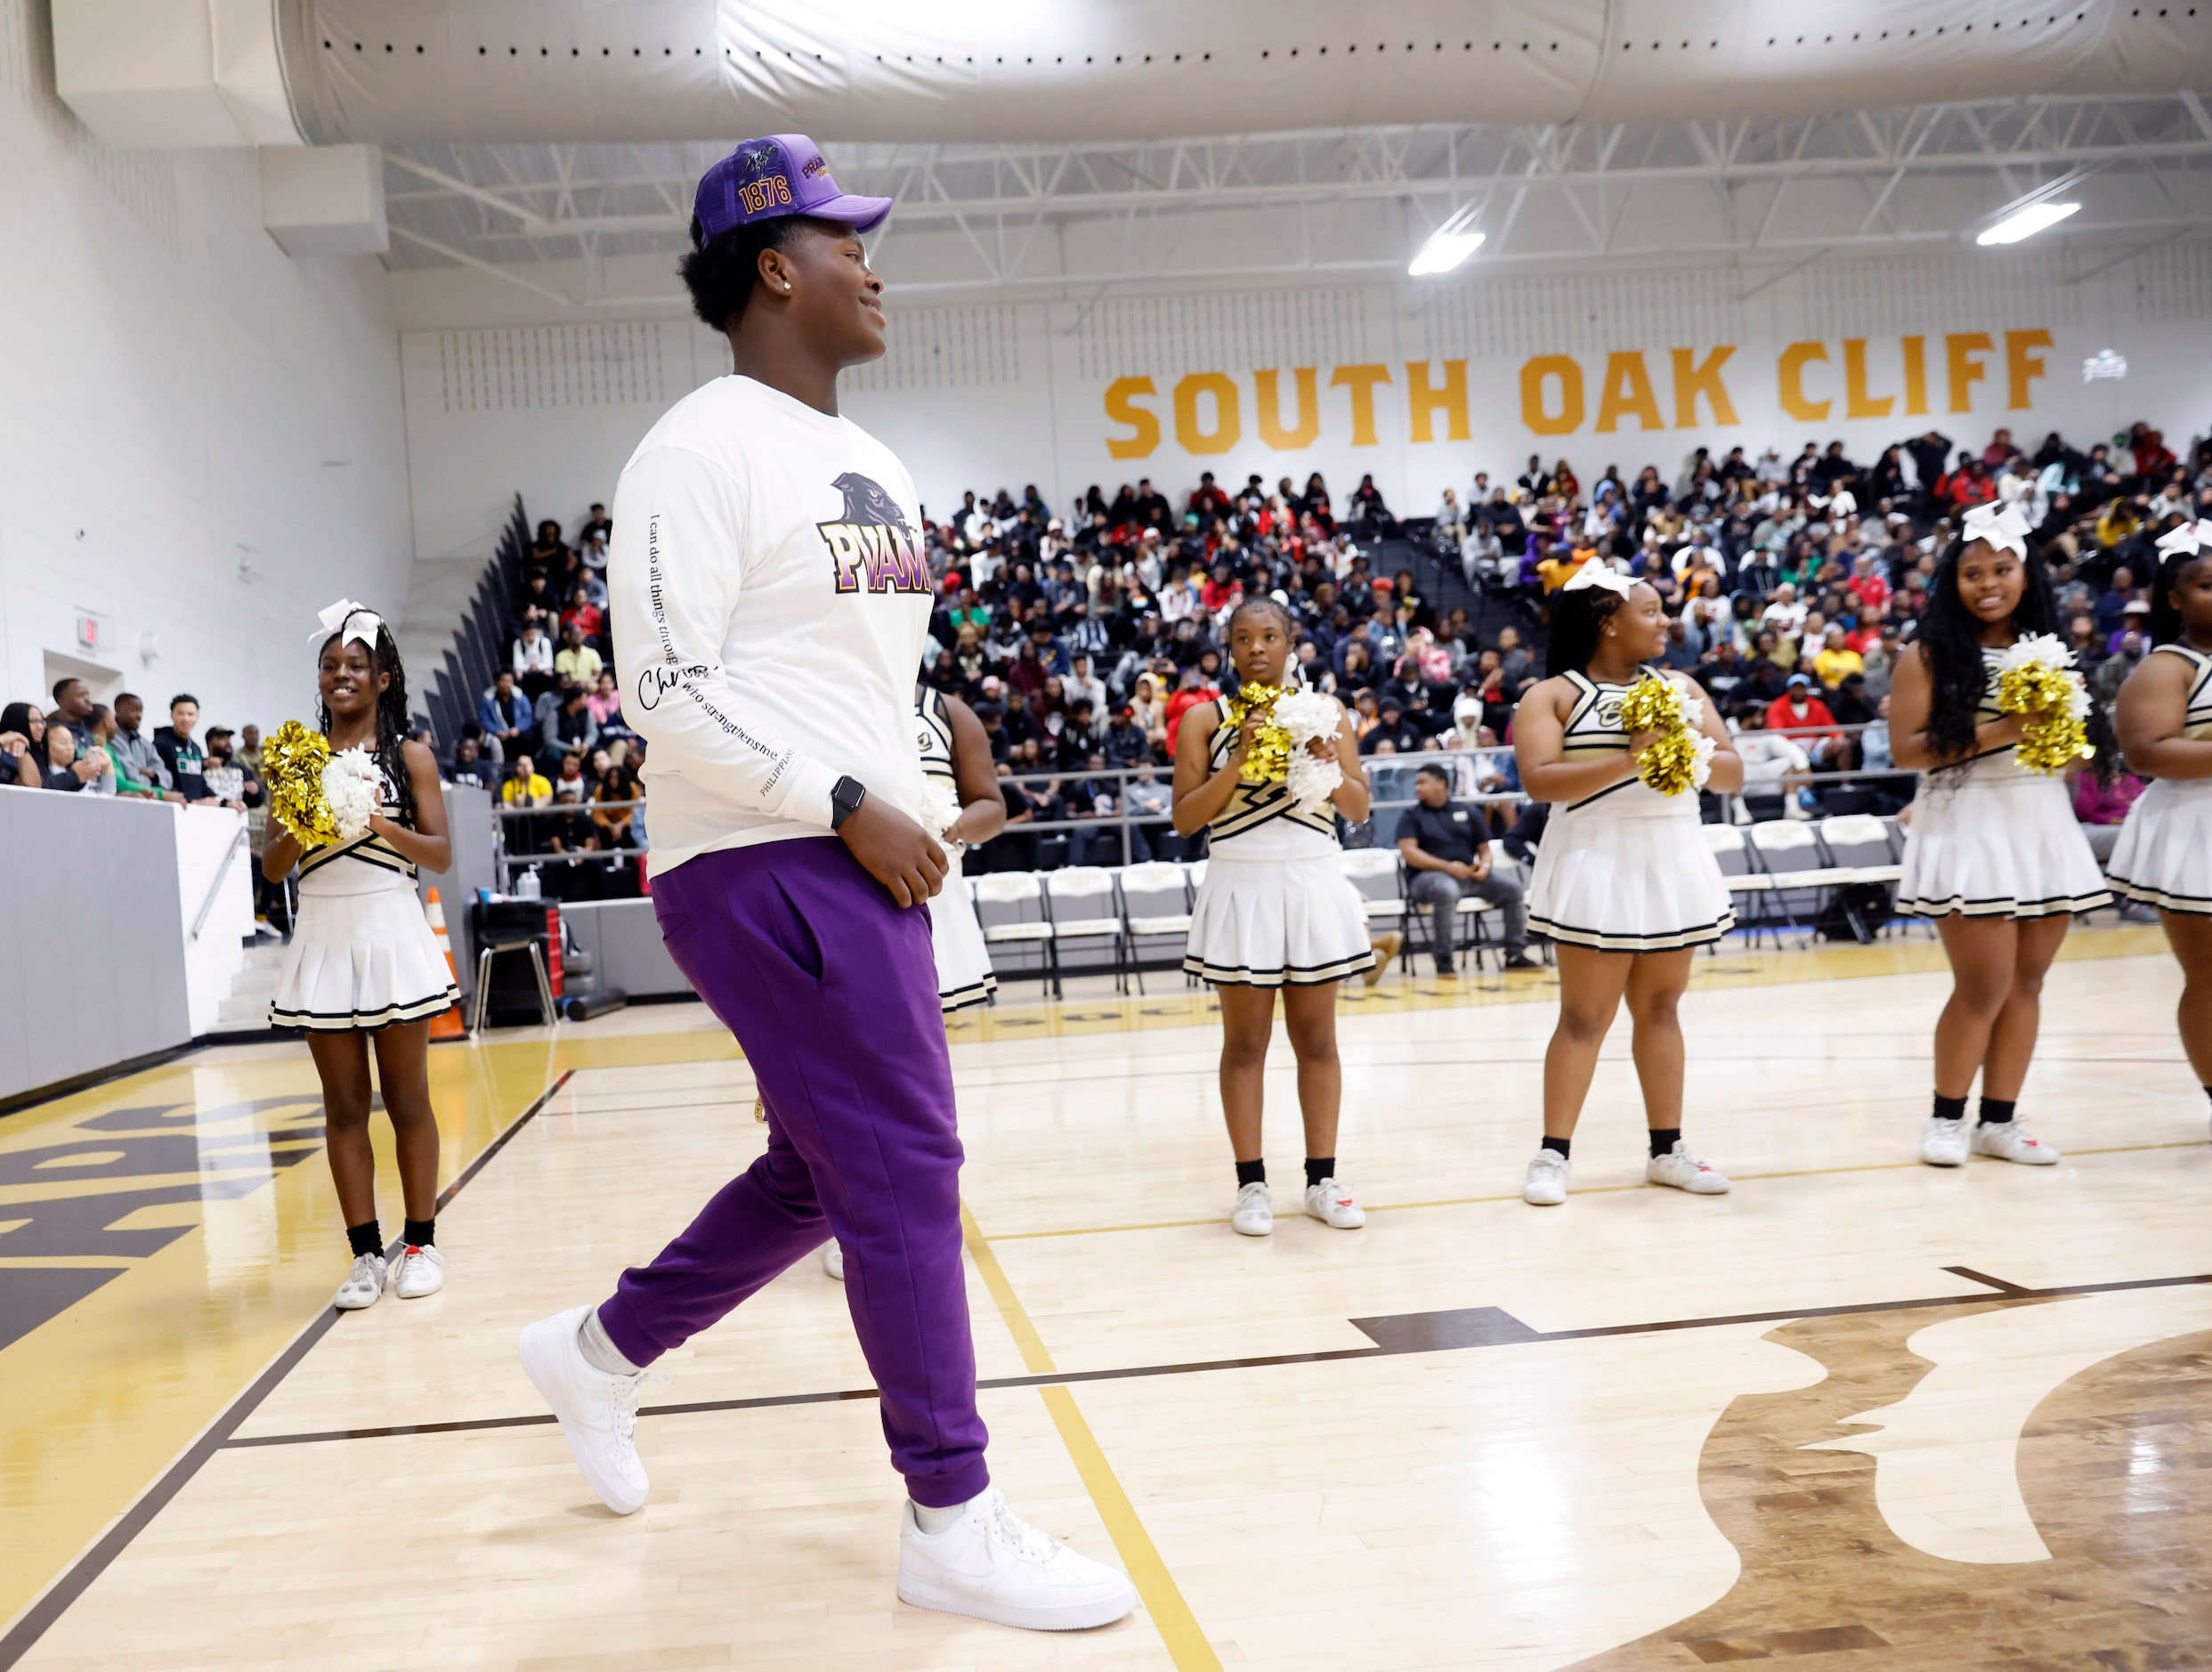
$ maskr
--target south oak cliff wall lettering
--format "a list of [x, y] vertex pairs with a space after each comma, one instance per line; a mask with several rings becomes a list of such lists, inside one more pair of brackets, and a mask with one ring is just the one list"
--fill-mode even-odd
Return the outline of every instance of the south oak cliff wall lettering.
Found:
[[[1116, 459], [1149, 459], [1171, 435], [1180, 450], [1197, 458], [1228, 453], [1252, 436], [1276, 451], [1297, 451], [1347, 434], [1352, 447], [1378, 446], [1378, 402], [1403, 401], [1410, 443], [1471, 439], [1468, 361], [1451, 360], [1333, 366], [1258, 369], [1242, 381], [1221, 371], [1193, 371], [1163, 391], [1150, 375], [1114, 378], [1103, 391], [1106, 451]], [[1881, 340], [1880, 372], [1870, 365], [1869, 337], [1792, 341], [1776, 354], [1770, 389], [1783, 415], [1803, 423], [1971, 413], [2001, 392], [2005, 411], [2029, 410], [2054, 341], [2048, 329], [1908, 335]], [[1518, 368], [1517, 393], [1521, 426], [1535, 436], [1737, 426], [1737, 389], [1759, 373], [1745, 364], [1735, 344], [1578, 356], [1558, 353], [1531, 356]]]

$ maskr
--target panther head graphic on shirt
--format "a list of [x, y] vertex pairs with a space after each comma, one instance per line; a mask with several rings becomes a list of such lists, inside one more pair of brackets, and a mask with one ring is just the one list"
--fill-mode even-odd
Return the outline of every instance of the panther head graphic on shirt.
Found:
[[840, 519], [816, 524], [832, 558], [835, 591], [839, 593], [929, 593], [934, 590], [921, 543], [897, 501], [878, 482], [858, 472], [847, 472], [833, 479], [844, 499]]

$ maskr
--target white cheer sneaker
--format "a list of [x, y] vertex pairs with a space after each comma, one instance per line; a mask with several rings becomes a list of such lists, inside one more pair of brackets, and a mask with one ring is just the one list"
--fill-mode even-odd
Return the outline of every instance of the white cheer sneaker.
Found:
[[644, 1383], [666, 1379], [645, 1375], [610, 1376], [596, 1368], [583, 1355], [578, 1334], [590, 1308], [580, 1305], [537, 1322], [523, 1330], [518, 1343], [519, 1358], [531, 1380], [555, 1414], [576, 1462], [594, 1492], [618, 1514], [630, 1514], [644, 1505], [649, 1490], [649, 1479], [633, 1443], [636, 1410]]
[[1971, 1140], [1974, 1153], [2032, 1166], [2055, 1165], [2062, 1158], [2055, 1148], [2041, 1141], [2017, 1121], [1997, 1123], [1977, 1123]]
[[1307, 1187], [1304, 1195], [1305, 1213], [1334, 1229], [1357, 1229], [1365, 1227], [1366, 1216], [1348, 1189], [1333, 1177]]
[[1683, 1140], [1678, 1138], [1666, 1154], [1648, 1158], [1647, 1182], [1699, 1194], [1724, 1194], [1730, 1189], [1730, 1182], [1724, 1175], [1689, 1153]]
[[1523, 1199], [1532, 1205], [1561, 1205], [1566, 1199], [1571, 1180], [1571, 1164], [1568, 1157], [1551, 1149], [1539, 1149], [1528, 1165], [1523, 1192]]
[[370, 1253], [358, 1255], [335, 1295], [333, 1304], [338, 1310], [361, 1310], [374, 1304], [385, 1292], [389, 1267], [382, 1254]]
[[1957, 1167], [1965, 1165], [1969, 1152], [1969, 1139], [1965, 1120], [1932, 1116], [1925, 1120], [1920, 1148], [1920, 1158], [1927, 1165], [1943, 1167]]
[[1255, 1181], [1240, 1187], [1230, 1221], [1233, 1229], [1240, 1234], [1252, 1237], [1271, 1236], [1274, 1222], [1268, 1186], [1263, 1181]]
[[936, 1533], [923, 1532], [911, 1501], [903, 1509], [897, 1595], [909, 1604], [1025, 1629], [1045, 1631], [1077, 1630], [1108, 1625], [1126, 1616], [1137, 1603], [1135, 1588], [1124, 1573], [1069, 1549], [1012, 1515], [995, 1486], [961, 1506], [959, 1518]]
[[822, 1270], [828, 1277], [841, 1283], [845, 1278], [845, 1262], [841, 1245], [832, 1238], [823, 1245], [820, 1257]]
[[444, 1285], [446, 1262], [443, 1254], [433, 1246], [410, 1246], [405, 1247], [400, 1259], [393, 1267], [392, 1286], [393, 1293], [401, 1300], [422, 1298], [439, 1292]]

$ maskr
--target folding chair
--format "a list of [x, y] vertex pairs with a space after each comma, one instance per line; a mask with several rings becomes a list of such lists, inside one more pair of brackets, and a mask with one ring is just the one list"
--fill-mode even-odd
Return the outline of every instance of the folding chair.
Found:
[[1129, 946], [1130, 968], [1139, 995], [1145, 992], [1137, 942], [1148, 937], [1173, 937], [1187, 940], [1192, 924], [1191, 900], [1183, 868], [1171, 863], [1155, 861], [1122, 867], [1118, 878], [1124, 935]]
[[1054, 966], [1054, 997], [1061, 997], [1060, 978], [1065, 966], [1059, 956], [1059, 948], [1068, 941], [1104, 939], [1108, 943], [1117, 992], [1126, 993], [1128, 983], [1122, 920], [1115, 898], [1115, 883], [1113, 873], [1100, 866], [1066, 867], [1045, 873], [1043, 882]]
[[[1860, 814], [1835, 816], [1822, 819], [1815, 828], [1830, 863], [1849, 872], [1849, 884], [1882, 886], [1888, 891], [1892, 905], [1901, 873], [1889, 828], [1876, 816]], [[1844, 897], [1846, 913], [1861, 941], [1872, 940], [1874, 935], [1847, 894]]]
[[[1704, 824], [1699, 827], [1715, 860], [1732, 898], [1739, 903], [1739, 925], [1750, 930], [1754, 940], [1760, 932], [1776, 933], [1769, 905], [1772, 898], [1773, 882], [1757, 865], [1742, 829], [1731, 824]], [[1708, 943], [1708, 953], [1717, 953], [1717, 943]]]
[[1034, 975], [1058, 994], [1058, 971], [1053, 927], [1046, 911], [1041, 883], [1037, 873], [989, 873], [973, 879], [972, 896], [987, 949], [998, 947], [1025, 948], [1040, 955], [1033, 965], [1024, 954], [1017, 968], [999, 969], [994, 959], [994, 972], [1009, 979], [1024, 975]]
[[[1754, 824], [1746, 833], [1772, 885], [1773, 896], [1794, 929], [1802, 928], [1809, 945], [1825, 894], [1851, 881], [1851, 869], [1827, 864], [1811, 822], [1786, 820]], [[1797, 904], [1804, 904], [1803, 924], [1798, 921]]]
[[1380, 922], [1388, 929], [1405, 920], [1408, 908], [1401, 884], [1402, 859], [1395, 848], [1344, 849], [1339, 856], [1341, 872], [1362, 897], [1365, 912], [1371, 924]]

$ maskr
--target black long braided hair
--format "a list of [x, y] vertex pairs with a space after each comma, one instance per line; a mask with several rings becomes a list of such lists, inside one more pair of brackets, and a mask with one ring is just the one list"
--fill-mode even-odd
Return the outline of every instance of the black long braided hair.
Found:
[[[1967, 607], [1960, 593], [1958, 570], [1969, 540], [1959, 537], [1945, 548], [1930, 584], [1915, 638], [1926, 665], [1931, 690], [1925, 735], [1937, 754], [1954, 767], [1964, 767], [1976, 753], [1976, 714], [1986, 691], [1988, 676], [1982, 655], [1982, 621]], [[2046, 564], [2038, 544], [2030, 539], [2022, 556], [2023, 588], [2011, 621], [2016, 636], [2061, 635], [2057, 605]], [[2089, 768], [2101, 783], [2111, 781], [2119, 754], [2109, 714], [2094, 693], [2085, 731], [2096, 753]]]
[[[376, 754], [381, 769], [395, 791], [400, 823], [412, 828], [417, 807], [411, 779], [403, 751], [410, 723], [404, 671], [398, 648], [388, 626], [380, 621], [369, 654], [371, 683], [388, 672], [391, 680], [377, 694], [376, 715]], [[331, 725], [330, 712], [318, 693], [318, 726], [327, 737]], [[318, 660], [339, 641], [346, 625], [342, 621], [339, 629], [324, 641], [318, 653]]]

